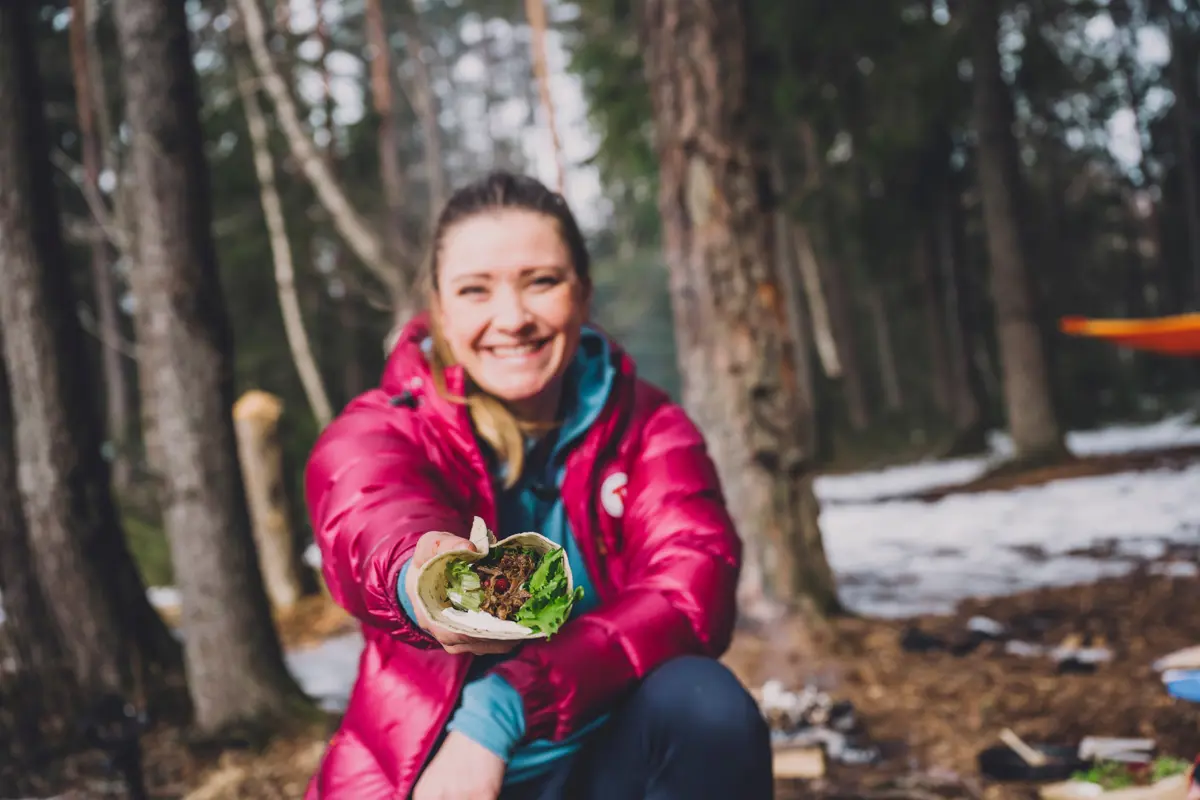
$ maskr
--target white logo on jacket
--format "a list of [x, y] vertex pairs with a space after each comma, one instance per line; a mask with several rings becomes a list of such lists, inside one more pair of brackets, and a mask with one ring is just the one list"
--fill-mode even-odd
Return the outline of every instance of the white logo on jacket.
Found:
[[600, 488], [600, 502], [605, 511], [612, 517], [622, 517], [625, 510], [625, 500], [628, 477], [625, 472], [617, 472], [608, 476], [603, 482]]

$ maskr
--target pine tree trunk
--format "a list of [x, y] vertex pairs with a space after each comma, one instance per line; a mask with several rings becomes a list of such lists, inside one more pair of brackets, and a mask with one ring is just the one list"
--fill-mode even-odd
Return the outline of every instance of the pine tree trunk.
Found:
[[841, 369], [840, 381], [844, 397], [849, 422], [854, 431], [864, 431], [870, 424], [870, 415], [860, 354], [860, 344], [857, 336], [851, 297], [847, 289], [843, 263], [832, 255], [828, 247], [825, 257], [820, 262], [822, 282], [826, 290], [826, 296]]
[[823, 548], [813, 487], [812, 456], [803, 434], [813, 409], [803, 404], [785, 298], [778, 276], [771, 208], [764, 198], [771, 183], [748, 99], [751, 88], [745, 3], [726, 0], [648, 0], [643, 4], [642, 31], [647, 77], [651, 89], [661, 170], [659, 201], [676, 326], [684, 401], [708, 437], [738, 526], [756, 552], [767, 594], [778, 600], [797, 603], [819, 614], [839, 609], [834, 581]]
[[231, 414], [234, 397], [232, 340], [222, 297], [211, 229], [211, 196], [200, 121], [200, 101], [183, 5], [152, 0], [119, 0], [115, 6], [132, 161], [136, 178], [134, 200], [140, 225], [139, 255], [130, 281], [138, 301], [135, 320], [141, 351], [141, 376], [161, 441], [161, 504], [181, 598], [181, 622], [189, 681], [199, 730], [215, 734], [236, 723], [255, 721], [286, 711], [288, 701], [298, 692], [285, 667], [254, 550]]
[[1171, 113], [1175, 121], [1179, 175], [1184, 197], [1184, 228], [1187, 238], [1188, 263], [1191, 269], [1192, 306], [1200, 306], [1200, 161], [1196, 154], [1197, 129], [1192, 121], [1195, 113], [1192, 109], [1200, 84], [1188, 85], [1199, 80], [1193, 76], [1189, 81], [1189, 74], [1196, 76], [1197, 62], [1194, 49], [1188, 47], [1185, 37], [1183, 13], [1172, 11], [1170, 77], [1175, 103]]
[[892, 346], [892, 334], [888, 320], [887, 307], [881, 290], [876, 286], [870, 286], [867, 292], [867, 302], [876, 339], [876, 344], [879, 360], [881, 384], [886, 408], [896, 414], [904, 409], [904, 397], [894, 350]]
[[405, 232], [407, 225], [404, 215], [404, 203], [405, 183], [400, 161], [391, 73], [391, 54], [381, 0], [366, 0], [365, 9], [366, 32], [371, 52], [369, 63], [372, 105], [378, 120], [377, 151], [386, 212], [384, 227], [392, 253], [405, 252]]
[[[131, 441], [131, 399], [120, 352], [113, 343], [119, 341], [119, 319], [110, 247], [100, 239], [90, 246], [90, 264], [99, 334], [108, 436], [114, 447], [112, 470], [114, 486], [122, 491], [128, 486], [131, 476], [129, 453]], [[88, 27], [90, 23], [86, 0], [71, 0], [70, 48], [85, 181], [92, 192], [99, 196], [99, 178], [102, 159], [95, 121], [93, 90], [94, 80], [90, 73], [90, 66], [95, 59], [89, 57], [90, 37]]]
[[[0, 713], [0, 743], [5, 757], [0, 760], [0, 785], [15, 781], [15, 776], [5, 776], [6, 766], [21, 772], [30, 768], [41, 751], [56, 744], [55, 739], [63, 733], [67, 722], [83, 711], [74, 692], [75, 676], [66, 663], [58, 629], [42, 590], [30, 566], [33, 557], [19, 491], [14, 419], [12, 413], [10, 388], [2, 356], [0, 359], [0, 599]], [[3, 337], [0, 331], [0, 355], [3, 351]]]
[[150, 603], [128, 550], [111, 493], [109, 469], [101, 450], [102, 423], [90, 398], [95, 396], [84, 333], [79, 325], [51, 172], [33, 30], [25, 4], [0, 4], [0, 120], [0, 229], [0, 325], [11, 390], [22, 505], [33, 551], [33, 571], [40, 585], [55, 588], [46, 598], [77, 681], [87, 694], [136, 692], [140, 678], [178, 678], [178, 647]]
[[977, 336], [976, 317], [962, 261], [960, 200], [952, 180], [939, 188], [934, 219], [937, 259], [943, 287], [944, 326], [947, 332], [947, 346], [951, 392], [951, 414], [953, 437], [944, 455], [953, 456], [972, 454], [984, 451], [987, 445], [986, 428], [983, 411], [986, 400], [981, 378], [973, 354]]
[[914, 271], [920, 288], [922, 309], [926, 331], [930, 369], [931, 393], [935, 407], [939, 413], [948, 416], [952, 413], [953, 396], [948, 338], [942, 299], [930, 236], [922, 230], [914, 247], [913, 258]]
[[974, 103], [975, 125], [979, 141], [977, 159], [991, 272], [991, 290], [995, 307], [1006, 413], [1017, 460], [1035, 462], [1060, 459], [1067, 453], [1052, 399], [1045, 349], [1034, 306], [1033, 288], [1022, 227], [1019, 183], [1020, 179], [1011, 100], [1002, 77], [998, 44], [999, 0], [976, 0], [971, 10], [974, 41]]

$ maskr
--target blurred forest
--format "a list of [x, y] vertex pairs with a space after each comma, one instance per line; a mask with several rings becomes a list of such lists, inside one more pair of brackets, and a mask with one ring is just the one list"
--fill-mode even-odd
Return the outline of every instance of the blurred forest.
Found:
[[[1011, 432], [1018, 456], [1034, 461], [1067, 457], [1063, 433], [1116, 420], [1152, 419], [1196, 405], [1197, 365], [1061, 336], [1061, 316], [1142, 317], [1200, 311], [1200, 7], [1192, 0], [591, 0], [541, 3], [536, 0], [192, 0], [162, 12], [157, 0], [31, 0], [0, 9], [2, 112], [27, 121], [0, 144], [0, 200], [46, 211], [28, 245], [0, 242], [0, 258], [44, 267], [0, 272], [10, 298], [25, 279], [51, 314], [29, 329], [16, 302], [0, 318], [15, 409], [0, 447], [27, 461], [37, 447], [30, 408], [48, 407], [38, 430], [64, 430], [82, 455], [47, 444], [48, 462], [92, 465], [61, 473], [62, 492], [34, 508], [25, 484], [26, 524], [78, 532], [81, 554], [105, 548], [92, 529], [123, 533], [144, 586], [183, 584], [172, 565], [230, 551], [209, 573], [235, 575], [207, 601], [256, 608], [241, 628], [213, 623], [213, 641], [262, 641], [267, 602], [250, 548], [249, 515], [233, 470], [232, 401], [254, 389], [280, 398], [283, 483], [300, 550], [309, 539], [301, 499], [302, 465], [321, 427], [349, 400], [377, 382], [395, 324], [421, 307], [424, 253], [433, 218], [452, 188], [494, 169], [534, 172], [553, 185], [560, 170], [592, 243], [596, 320], [631, 350], [643, 375], [684, 401], [714, 437], [725, 477], [751, 456], [767, 471], [821, 472], [986, 450], [992, 432]], [[725, 374], [700, 369], [719, 350], [735, 374], [742, 328], [782, 388], [775, 402], [795, 452], [734, 454], [735, 433], [714, 433], [724, 415], [753, 416], [759, 384], [728, 384], [751, 405], [720, 410]], [[146, 619], [147, 605], [120, 588], [76, 601], [111, 610], [95, 631], [137, 639], [148, 670], [171, 683], [182, 659], [203, 682], [207, 660], [124, 618]], [[213, 702], [220, 674], [194, 710], [206, 728], [219, 729], [248, 697], [277, 712], [295, 701], [274, 643], [246, 648], [244, 691]], [[778, 515], [813, 516], [772, 545], [819, 552], [811, 486]], [[769, 594], [814, 594], [826, 611], [837, 607], [831, 576], [768, 577]], [[751, 286], [771, 285], [786, 310], [773, 329], [747, 304]], [[111, 479], [113, 507], [96, 500], [79, 520], [50, 523], [66, 498], [106, 492]], [[117, 665], [71, 662], [101, 685], [128, 685]], [[231, 509], [220, 534], [201, 534], [198, 507]], [[199, 581], [181, 589], [196, 625], [208, 624]], [[17, 492], [0, 451], [0, 499]], [[587, 118], [564, 122], [562, 97], [571, 96]], [[696, 292], [711, 294], [700, 318], [688, 315]], [[108, 576], [128, 571], [126, 555], [99, 569]], [[191, 49], [171, 26], [185, 20]]]
[[[970, 26], [945, 2], [784, 3], [750, 3], [751, 76], [791, 234], [783, 255], [806, 291], [823, 463], [842, 467], [982, 445], [976, 432], [1004, 427], [1003, 374], [997, 345], [974, 114]], [[1196, 310], [1200, 291], [1198, 11], [1180, 0], [1038, 1], [997, 8], [1003, 103], [1012, 117], [1017, 223], [1046, 354], [1050, 392], [1062, 426], [1082, 429], [1108, 420], [1153, 417], [1186, 403], [1196, 384], [1194, 365], [1062, 339], [1055, 324], [1060, 315], [1147, 316]], [[312, 0], [264, 8], [270, 57], [289, 88], [299, 122], [370, 231], [386, 231], [417, 272], [433, 206], [451, 188], [494, 168], [537, 170], [529, 133], [543, 125], [524, 6], [514, 0], [421, 4]], [[603, 196], [586, 198], [597, 274], [596, 318], [634, 353], [645, 377], [679, 394], [660, 221], [650, 95], [642, 65], [635, 2], [589, 0], [548, 9], [583, 91], [599, 144], [593, 157], [566, 170], [597, 169]], [[103, 381], [110, 455], [135, 484], [141, 457], [129, 289], [113, 211], [122, 186], [121, 83], [110, 3], [92, 2], [88, 60], [72, 61], [70, 3], [39, 3], [39, 48], [54, 161], [84, 325]], [[235, 340], [237, 390], [262, 389], [283, 398], [288, 461], [297, 473], [319, 427], [288, 345], [239, 77], [249, 81], [250, 52], [224, 3], [188, 2], [213, 197], [217, 261]], [[282, 130], [267, 93], [261, 99], [300, 313], [323, 386], [334, 411], [379, 375], [391, 319], [391, 287], [344, 242]], [[90, 135], [82, 134], [75, 89], [80, 67], [99, 92]], [[388, 52], [374, 58], [373, 20]]]

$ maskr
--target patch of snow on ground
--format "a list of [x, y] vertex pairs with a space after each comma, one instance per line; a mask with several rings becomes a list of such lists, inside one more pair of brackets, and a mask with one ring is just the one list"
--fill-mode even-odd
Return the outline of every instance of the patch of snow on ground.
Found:
[[285, 656], [288, 667], [304, 691], [316, 700], [323, 709], [333, 712], [339, 712], [345, 709], [359, 666], [359, 659], [364, 643], [361, 633], [352, 633], [329, 639], [315, 646], [289, 651]]
[[[821, 520], [825, 546], [848, 607], [868, 615], [894, 617], [918, 613], [950, 611], [959, 600], [973, 596], [996, 596], [1044, 586], [1080, 583], [1129, 571], [1135, 561], [1161, 558], [1168, 543], [1200, 544], [1200, 469], [1199, 465], [1178, 471], [1162, 470], [1066, 480], [1012, 491], [949, 496], [935, 504], [905, 501], [829, 506], [823, 510]], [[1116, 556], [1097, 557], [1081, 551], [1107, 544]]]
[[[925, 461], [877, 470], [838, 475], [826, 475], [818, 478], [815, 485], [818, 496], [825, 502], [859, 502], [917, 492], [948, 485], [964, 483], [980, 476], [993, 462], [1012, 454], [1011, 439], [1004, 433], [993, 433], [990, 437], [990, 453], [974, 457]], [[1072, 452], [1080, 456], [1093, 456], [1140, 452], [1150, 450], [1200, 445], [1200, 427], [1194, 414], [1183, 414], [1146, 425], [1116, 425], [1089, 431], [1074, 431], [1067, 434], [1066, 441]]]

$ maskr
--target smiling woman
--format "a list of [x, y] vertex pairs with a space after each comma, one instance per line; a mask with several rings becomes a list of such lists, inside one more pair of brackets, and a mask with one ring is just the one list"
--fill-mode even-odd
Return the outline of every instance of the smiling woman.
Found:
[[454, 196], [439, 220], [430, 271], [433, 289], [430, 304], [433, 325], [436, 378], [449, 364], [461, 364], [472, 385], [467, 387], [467, 400], [481, 436], [493, 447], [506, 473], [506, 482], [515, 480], [523, 465], [525, 436], [552, 425], [557, 414], [565, 370], [579, 343], [591, 295], [588, 257], [583, 236], [564, 201], [534, 180], [513, 177], [482, 183]]
[[[587, 320], [592, 289], [585, 241], [563, 198], [533, 179], [500, 173], [458, 190], [439, 217], [430, 257], [428, 311], [400, 332], [379, 387], [354, 400], [322, 434], [306, 468], [307, 499], [326, 583], [334, 599], [363, 621], [366, 650], [342, 725], [310, 787], [308, 797], [518, 800], [594, 799], [615, 797], [766, 798], [772, 794], [768, 729], [752, 697], [716, 659], [730, 643], [741, 548], [699, 430], [662, 391], [638, 379], [632, 359]], [[533, 626], [529, 605], [549, 638], [510, 640], [433, 620], [423, 599], [440, 563], [480, 562], [471, 584], [497, 583], [465, 603], [465, 577], [455, 586], [464, 613], [474, 608]], [[525, 532], [540, 533], [558, 560], [534, 563], [523, 550], [493, 565], [467, 537], [475, 518], [501, 541]], [[551, 570], [557, 563], [569, 579], [571, 603], [547, 614]]]

